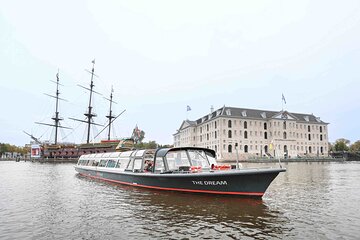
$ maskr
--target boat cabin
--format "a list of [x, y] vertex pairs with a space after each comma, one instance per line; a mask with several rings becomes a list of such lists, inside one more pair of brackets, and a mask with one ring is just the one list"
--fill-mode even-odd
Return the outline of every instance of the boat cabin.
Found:
[[138, 172], [168, 173], [173, 172], [187, 172], [195, 170], [210, 170], [212, 166], [216, 165], [215, 152], [210, 149], [191, 147], [187, 147], [185, 148], [163, 148], [155, 150], [154, 149], [142, 150], [135, 150], [122, 152], [102, 153], [83, 155], [79, 158], [77, 165], [82, 166], [101, 168], [109, 168], [118, 169], [123, 171]]

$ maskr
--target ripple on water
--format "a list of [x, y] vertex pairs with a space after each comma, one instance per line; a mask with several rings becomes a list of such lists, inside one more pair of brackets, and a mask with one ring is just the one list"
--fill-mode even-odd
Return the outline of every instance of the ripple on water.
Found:
[[262, 200], [255, 199], [158, 191], [106, 183], [81, 177], [76, 174], [71, 164], [48, 164], [0, 162], [0, 219], [0, 239], [7, 239], [134, 239], [267, 239], [272, 238], [301, 239], [324, 239], [333, 238], [356, 239], [359, 229], [360, 213], [357, 205], [359, 198], [360, 163], [343, 164], [325, 163], [297, 163], [285, 164], [287, 172], [279, 175], [270, 187]]

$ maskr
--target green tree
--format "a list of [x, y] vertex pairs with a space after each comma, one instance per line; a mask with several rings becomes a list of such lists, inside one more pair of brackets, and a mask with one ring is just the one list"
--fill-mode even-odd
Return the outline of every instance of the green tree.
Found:
[[136, 146], [133, 146], [137, 149], [154, 149], [158, 148], [158, 143], [157, 145], [156, 141], [150, 141], [148, 142], [140, 142], [134, 145]]
[[346, 139], [342, 138], [338, 139], [337, 139], [334, 145], [334, 151], [348, 151], [349, 149], [349, 147], [350, 141]]
[[6, 152], [16, 152], [18, 153], [25, 154], [30, 150], [24, 147], [20, 147], [13, 145], [5, 143], [0, 143], [0, 155]]
[[360, 152], [360, 140], [359, 140], [355, 142], [350, 146], [350, 151], [353, 152]]

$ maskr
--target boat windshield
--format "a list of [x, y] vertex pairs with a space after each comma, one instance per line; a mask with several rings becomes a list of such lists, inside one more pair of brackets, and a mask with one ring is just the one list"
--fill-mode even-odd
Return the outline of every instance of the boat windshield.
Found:
[[178, 150], [176, 151], [170, 151], [166, 154], [166, 158], [169, 170], [172, 171], [177, 170], [180, 168], [178, 167], [186, 166], [190, 166], [190, 163], [185, 150]]
[[210, 164], [204, 151], [200, 150], [188, 150], [189, 156], [191, 161], [191, 165], [194, 166], [199, 166], [203, 168], [210, 168]]

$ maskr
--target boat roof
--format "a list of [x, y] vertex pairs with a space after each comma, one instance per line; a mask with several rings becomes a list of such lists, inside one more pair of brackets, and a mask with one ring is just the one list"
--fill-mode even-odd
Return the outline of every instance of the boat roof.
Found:
[[90, 159], [99, 159], [104, 158], [108, 159], [111, 158], [128, 157], [132, 156], [139, 157], [146, 156], [144, 155], [151, 154], [155, 154], [156, 157], [164, 157], [167, 153], [171, 151], [190, 150], [194, 150], [203, 151], [209, 155], [215, 158], [216, 156], [215, 151], [211, 149], [198, 147], [177, 147], [173, 148], [160, 148], [156, 150], [152, 149], [133, 150], [122, 152], [116, 152], [100, 153], [96, 153], [83, 155], [79, 158], [81, 159], [85, 158]]
[[211, 156], [215, 158], [216, 155], [214, 150], [206, 148], [196, 147], [177, 147], [173, 148], [164, 148], [158, 149], [156, 153], [156, 157], [163, 157], [170, 151], [190, 150], [194, 150], [203, 151], [206, 153], [210, 154]]

